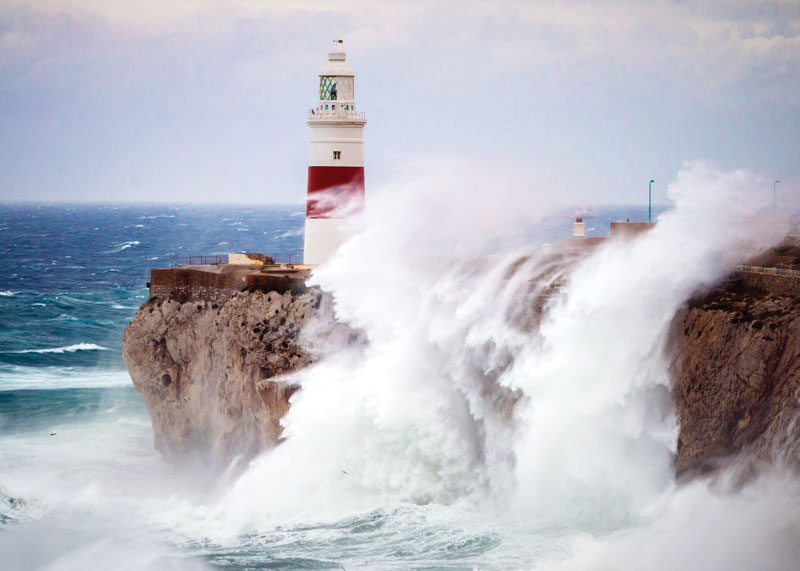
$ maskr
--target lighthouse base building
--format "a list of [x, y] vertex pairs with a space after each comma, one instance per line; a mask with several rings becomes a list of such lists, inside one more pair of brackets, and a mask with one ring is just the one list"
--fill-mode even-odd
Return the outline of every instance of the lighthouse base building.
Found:
[[304, 247], [304, 264], [317, 265], [324, 263], [333, 255], [340, 245], [350, 238], [352, 232], [349, 218], [363, 209], [365, 196], [363, 147], [363, 132], [366, 121], [364, 114], [357, 111], [354, 96], [354, 75], [349, 65], [345, 62], [345, 52], [339, 39], [328, 55], [328, 63], [319, 77], [319, 101], [316, 108], [310, 110], [307, 122], [310, 131], [307, 196]]

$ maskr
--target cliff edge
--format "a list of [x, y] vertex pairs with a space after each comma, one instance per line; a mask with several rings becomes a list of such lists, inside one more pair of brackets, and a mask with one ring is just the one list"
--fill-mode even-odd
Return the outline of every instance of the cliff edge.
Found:
[[136, 390], [142, 395], [153, 425], [155, 447], [166, 457], [179, 457], [190, 454], [217, 459], [226, 463], [239, 456], [247, 459], [277, 443], [281, 434], [280, 418], [288, 411], [290, 397], [297, 387], [279, 378], [284, 374], [312, 364], [317, 358], [319, 345], [341, 346], [359, 341], [362, 334], [336, 321], [330, 296], [313, 289], [301, 294], [266, 292], [242, 292], [218, 303], [203, 300], [185, 302], [153, 296], [143, 305], [123, 333], [123, 356]]
[[668, 351], [672, 358], [671, 367], [674, 399], [679, 422], [676, 468], [677, 475], [689, 475], [713, 471], [724, 459], [743, 453], [751, 460], [797, 462], [800, 443], [800, 297], [771, 294], [766, 290], [743, 286], [740, 279], [730, 281], [727, 286], [691, 302], [678, 312], [672, 322]]
[[[285, 375], [314, 363], [326, 350], [364, 342], [364, 334], [336, 320], [331, 297], [313, 288], [303, 293], [243, 291], [223, 300], [185, 300], [151, 296], [125, 330], [123, 356], [136, 389], [142, 395], [152, 420], [156, 448], [168, 458], [193, 454], [229, 462], [238, 456], [247, 459], [279, 442], [282, 429], [279, 421], [289, 409], [289, 398], [297, 389]], [[742, 453], [751, 460], [797, 462], [800, 457], [800, 279], [739, 274], [716, 290], [692, 300], [674, 315], [666, 346], [679, 429], [675, 467], [679, 477], [706, 473]], [[523, 325], [534, 330], [537, 318]], [[538, 317], [543, 310], [541, 302], [533, 314]]]

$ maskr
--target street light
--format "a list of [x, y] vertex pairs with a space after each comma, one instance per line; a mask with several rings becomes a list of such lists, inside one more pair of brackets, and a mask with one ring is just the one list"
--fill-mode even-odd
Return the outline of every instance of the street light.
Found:
[[651, 179], [649, 182], [649, 194], [648, 215], [648, 223], [651, 223], [651, 216], [652, 194], [652, 185], [655, 181]]
[[779, 181], [781, 180], [776, 180], [773, 185], [773, 219], [775, 216], [776, 212], [776, 185], [781, 182]]

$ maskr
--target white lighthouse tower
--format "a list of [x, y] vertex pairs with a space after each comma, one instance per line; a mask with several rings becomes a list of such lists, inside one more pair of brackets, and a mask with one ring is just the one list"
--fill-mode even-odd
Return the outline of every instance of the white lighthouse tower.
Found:
[[363, 113], [357, 113], [354, 95], [354, 75], [349, 65], [345, 62], [345, 54], [341, 40], [337, 40], [328, 55], [328, 63], [320, 75], [319, 88], [319, 101], [315, 109], [310, 110], [307, 122], [310, 128], [308, 180], [304, 246], [304, 264], [314, 265], [323, 264], [350, 235], [347, 218], [363, 209], [365, 195], [363, 151], [363, 131], [366, 120]]

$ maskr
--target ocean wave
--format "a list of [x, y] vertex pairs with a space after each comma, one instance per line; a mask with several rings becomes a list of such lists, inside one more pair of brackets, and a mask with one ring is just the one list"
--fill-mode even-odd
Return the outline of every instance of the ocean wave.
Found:
[[0, 366], [0, 392], [15, 390], [36, 389], [96, 388], [117, 387], [131, 387], [131, 380], [126, 370], [100, 370], [90, 367], [62, 367], [58, 366], [42, 367], [33, 367], [21, 365]]
[[85, 306], [89, 307], [98, 305], [102, 305], [108, 302], [106, 302], [92, 297], [88, 299], [81, 297], [76, 291], [75, 295], [58, 294], [54, 296], [45, 298], [45, 300], [49, 300], [61, 307], [65, 309], [71, 309], [77, 306]]
[[0, 297], [10, 297], [14, 295], [19, 292], [14, 292], [7, 290], [5, 291], [0, 291]]
[[29, 349], [9, 352], [16, 354], [26, 354], [35, 353], [39, 354], [54, 353], [61, 354], [66, 352], [89, 351], [95, 351], [93, 350], [103, 351], [110, 350], [105, 347], [91, 343], [81, 343], [62, 347], [41, 349]]
[[117, 244], [114, 247], [109, 253], [120, 252], [131, 247], [140, 245], [140, 241], [134, 240], [132, 241], [128, 241]]
[[301, 236], [305, 233], [303, 228], [297, 228], [299, 229], [287, 230], [275, 238], [280, 239]]

